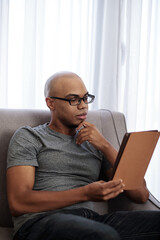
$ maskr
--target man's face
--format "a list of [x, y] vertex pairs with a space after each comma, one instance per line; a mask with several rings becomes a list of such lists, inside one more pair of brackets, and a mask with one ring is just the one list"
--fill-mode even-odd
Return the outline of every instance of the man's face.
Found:
[[[72, 106], [69, 102], [57, 99], [54, 99], [55, 110], [54, 115], [56, 118], [56, 122], [62, 126], [69, 128], [73, 128], [77, 127], [80, 123], [84, 121], [87, 117], [88, 105], [83, 102], [83, 100], [82, 100], [80, 105]], [[73, 77], [65, 77], [60, 80], [58, 84], [57, 89], [56, 97], [59, 97], [69, 99], [75, 99], [75, 97], [77, 97], [81, 98], [87, 95], [87, 90], [84, 84], [81, 79], [76, 76], [71, 76]]]

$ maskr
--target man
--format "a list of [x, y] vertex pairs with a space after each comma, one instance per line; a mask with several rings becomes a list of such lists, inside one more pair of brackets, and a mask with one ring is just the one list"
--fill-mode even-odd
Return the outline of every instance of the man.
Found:
[[[159, 212], [118, 212], [101, 216], [94, 211], [92, 204], [93, 201], [104, 201], [118, 196], [124, 190], [124, 185], [121, 179], [107, 182], [98, 179], [101, 169], [105, 172], [106, 176], [110, 175], [116, 158], [117, 152], [111, 145], [102, 135], [95, 126], [86, 121], [88, 106], [94, 100], [94, 96], [89, 94], [81, 78], [75, 74], [70, 72], [60, 72], [50, 77], [47, 81], [45, 87], [45, 93], [46, 103], [51, 113], [51, 118], [50, 122], [43, 125], [32, 128], [28, 126], [20, 128], [14, 135], [10, 143], [8, 154], [7, 187], [9, 204], [11, 213], [14, 217], [15, 231], [14, 239], [22, 239], [37, 240], [41, 239], [70, 240], [87, 240], [126, 239], [160, 239], [160, 216]], [[141, 188], [134, 191], [126, 191], [126, 194], [136, 202], [146, 202], [149, 194], [144, 181], [144, 183]]]

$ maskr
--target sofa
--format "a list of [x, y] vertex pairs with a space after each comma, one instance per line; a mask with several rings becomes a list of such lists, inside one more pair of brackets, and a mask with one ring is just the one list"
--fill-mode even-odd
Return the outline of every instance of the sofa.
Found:
[[[50, 112], [46, 110], [42, 110], [10, 109], [0, 109], [0, 240], [11, 240], [13, 232], [13, 224], [9, 209], [7, 200], [6, 185], [6, 162], [8, 145], [11, 138], [16, 129], [22, 126], [27, 125], [34, 126], [45, 123], [50, 121]], [[122, 113], [118, 112], [112, 112], [108, 110], [105, 109], [101, 110], [90, 111], [86, 120], [96, 125], [97, 127], [102, 133], [111, 143], [118, 150], [124, 135], [127, 130], [126, 125], [125, 117]], [[95, 207], [100, 214], [101, 214], [118, 210], [127, 210], [131, 211], [136, 210], [155, 210], [159, 211], [160, 207], [160, 203], [154, 197], [151, 193], [149, 199], [146, 203], [142, 204], [138, 204], [131, 202], [126, 196], [124, 192], [114, 199], [110, 200], [106, 202], [96, 203], [95, 201]]]

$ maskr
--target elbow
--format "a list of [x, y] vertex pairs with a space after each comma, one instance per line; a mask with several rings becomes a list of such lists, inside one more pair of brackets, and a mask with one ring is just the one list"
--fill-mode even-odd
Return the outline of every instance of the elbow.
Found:
[[142, 189], [129, 191], [126, 191], [127, 196], [134, 202], [138, 204], [145, 204], [147, 201], [149, 197], [149, 191], [145, 188]]
[[149, 193], [147, 191], [147, 193], [142, 196], [141, 195], [140, 203], [144, 204], [145, 203], [146, 203], [149, 197]]
[[21, 205], [23, 205], [22, 201], [18, 200], [20, 199], [15, 196], [10, 194], [9, 194], [8, 198], [8, 202], [11, 215], [14, 216], [19, 216], [25, 213], [24, 211], [24, 207]]
[[11, 208], [10, 207], [10, 212], [12, 216], [17, 217], [21, 215], [23, 214], [19, 211], [17, 210], [19, 209]]
[[25, 213], [20, 209], [23, 209], [19, 206], [21, 205], [15, 201], [9, 201], [9, 207], [11, 215], [16, 217], [21, 215]]
[[141, 195], [140, 199], [140, 203], [144, 204], [145, 203], [146, 203], [149, 198], [149, 192], [145, 187], [145, 189]]
[[141, 204], [145, 204], [147, 201], [149, 199], [143, 196], [134, 200], [136, 201], [134, 202]]
[[147, 201], [149, 199], [144, 196], [139, 196], [133, 197], [132, 195], [132, 197], [128, 195], [129, 199], [133, 202], [139, 204], [145, 204]]
[[149, 197], [149, 193], [147, 190], [146, 192], [142, 192], [144, 193], [138, 195], [138, 196], [135, 197], [134, 202], [140, 204], [145, 204], [147, 201]]

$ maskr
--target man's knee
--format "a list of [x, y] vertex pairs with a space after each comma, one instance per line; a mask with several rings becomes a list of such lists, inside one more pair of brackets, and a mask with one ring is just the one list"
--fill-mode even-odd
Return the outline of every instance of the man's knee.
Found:
[[113, 229], [113, 228], [106, 224], [100, 223], [96, 221], [79, 216], [72, 215], [68, 214], [59, 214], [57, 213], [50, 217], [50, 219], [47, 224], [48, 230], [52, 232], [52, 235], [54, 231], [54, 236], [59, 237], [59, 239], [63, 239], [65, 235], [67, 239], [92, 240], [118, 240], [120, 239], [118, 234], [116, 230]]
[[[81, 217], [70, 216], [67, 221], [71, 227], [70, 231], [71, 231], [74, 236], [74, 233], [72, 232], [78, 233], [78, 235], [76, 239], [91, 240], [118, 240], [120, 239], [119, 235], [116, 230], [109, 226], [110, 225], [105, 224], [89, 219], [87, 219], [83, 217]], [[73, 219], [71, 218], [73, 217]]]

